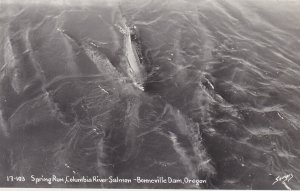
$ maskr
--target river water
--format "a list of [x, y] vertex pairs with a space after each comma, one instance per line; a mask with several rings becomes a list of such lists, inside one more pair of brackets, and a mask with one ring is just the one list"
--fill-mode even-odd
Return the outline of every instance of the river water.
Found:
[[[169, 0], [135, 1], [52, 1], [45, 3], [32, 1], [16, 2], [0, 0], [0, 117], [1, 137], [0, 176], [23, 176], [29, 180], [25, 182], [1, 182], [0, 186], [80, 187], [155, 188], [261, 189], [300, 189], [300, 53], [300, 2], [295, 0]], [[50, 185], [45, 182], [37, 185], [30, 181], [30, 175], [42, 176], [109, 177], [136, 178], [134, 177], [155, 178], [159, 176], [208, 180], [205, 184], [134, 184], [119, 183], [115, 184], [89, 183], [74, 184], [54, 183]], [[140, 67], [136, 72], [143, 82], [142, 89], [136, 87], [127, 72], [124, 59], [126, 55], [123, 35], [119, 28], [122, 18], [133, 31], [131, 37], [136, 48]], [[288, 175], [288, 180], [277, 178]]]

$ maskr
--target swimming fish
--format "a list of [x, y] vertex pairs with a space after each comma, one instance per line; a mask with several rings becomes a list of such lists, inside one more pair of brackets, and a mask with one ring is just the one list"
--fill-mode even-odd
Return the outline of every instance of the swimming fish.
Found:
[[133, 80], [134, 85], [140, 89], [140, 90], [144, 91], [143, 82], [144, 84], [144, 71], [143, 67], [140, 62], [137, 52], [137, 48], [135, 43], [132, 41], [131, 36], [131, 30], [126, 24], [126, 19], [122, 18], [120, 23], [115, 25], [119, 30], [122, 35], [123, 33], [123, 39], [124, 53], [125, 59], [124, 63], [122, 63], [121, 67], [125, 67], [127, 75]]

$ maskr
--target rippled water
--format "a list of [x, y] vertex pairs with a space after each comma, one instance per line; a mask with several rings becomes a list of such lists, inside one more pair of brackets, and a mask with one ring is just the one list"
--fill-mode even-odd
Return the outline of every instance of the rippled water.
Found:
[[[252, 0], [236, 1], [222, 0], [200, 0], [148, 1], [100, 2], [69, 2], [44, 4], [33, 2], [23, 4], [4, 2], [0, 3], [0, 117], [1, 137], [0, 176], [13, 175], [73, 175], [77, 177], [98, 175], [104, 177], [115, 176], [132, 178], [138, 176], [147, 177], [168, 176], [180, 178], [184, 177], [206, 179], [209, 183], [199, 186], [204, 188], [237, 189], [300, 189], [300, 131], [300, 5], [300, 1]], [[139, 57], [139, 70], [134, 71], [143, 83], [143, 89], [136, 87], [128, 72], [125, 58], [127, 54], [124, 38], [118, 27], [123, 17], [135, 33], [131, 36]], [[115, 184], [91, 184], [69, 185], [56, 183], [52, 185], [42, 184], [38, 186], [66, 187], [70, 186], [89, 187], [175, 188], [194, 188], [198, 186], [187, 184]], [[1, 182], [1, 186], [36, 186], [31, 183], [15, 183]], [[290, 174], [294, 177], [289, 181], [276, 181], [276, 177]]]

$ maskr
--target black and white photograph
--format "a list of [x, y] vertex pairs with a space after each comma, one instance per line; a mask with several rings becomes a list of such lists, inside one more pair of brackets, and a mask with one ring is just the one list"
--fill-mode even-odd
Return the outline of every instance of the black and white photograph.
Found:
[[0, 0], [0, 189], [21, 188], [98, 189], [154, 189], [265, 190], [300, 190], [300, 0]]

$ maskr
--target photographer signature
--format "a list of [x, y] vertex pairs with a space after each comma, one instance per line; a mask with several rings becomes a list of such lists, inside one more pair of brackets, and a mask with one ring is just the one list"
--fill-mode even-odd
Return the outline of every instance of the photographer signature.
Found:
[[286, 174], [288, 175], [281, 176], [277, 176], [275, 180], [272, 185], [273, 185], [278, 182], [281, 182], [288, 190], [292, 190], [291, 189], [287, 184], [286, 182], [288, 182], [294, 177], [293, 174]]

